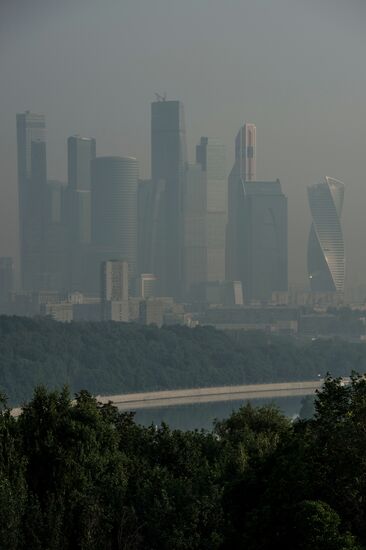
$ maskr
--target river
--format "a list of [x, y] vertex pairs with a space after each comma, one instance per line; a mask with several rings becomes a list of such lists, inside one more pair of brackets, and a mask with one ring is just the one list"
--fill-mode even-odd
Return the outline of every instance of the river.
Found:
[[[241, 401], [229, 401], [205, 403], [199, 403], [165, 407], [140, 409], [136, 411], [135, 419], [137, 423], [144, 425], [159, 425], [163, 422], [167, 423], [171, 428], [185, 430], [203, 429], [210, 430], [215, 419], [221, 420], [228, 417], [233, 412], [249, 400]], [[298, 414], [301, 406], [302, 396], [296, 396], [292, 397], [281, 397], [268, 399], [251, 399], [250, 403], [255, 406], [262, 406], [271, 403], [276, 405], [287, 416], [292, 418]]]

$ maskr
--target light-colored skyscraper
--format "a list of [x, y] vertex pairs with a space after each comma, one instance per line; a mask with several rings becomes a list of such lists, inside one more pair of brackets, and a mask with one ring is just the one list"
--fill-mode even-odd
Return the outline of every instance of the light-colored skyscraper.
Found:
[[186, 294], [193, 290], [193, 286], [204, 283], [224, 281], [225, 277], [225, 232], [227, 217], [227, 183], [225, 171], [225, 148], [221, 141], [215, 138], [202, 137], [196, 149], [196, 165], [188, 166], [186, 174], [183, 196], [183, 258], [184, 290]]
[[97, 157], [92, 163], [92, 263], [91, 270], [98, 273], [100, 262], [113, 258], [122, 258], [128, 261], [130, 281], [136, 277], [137, 242], [137, 202], [138, 180], [138, 166], [136, 158], [114, 157]]
[[226, 165], [226, 156], [225, 147], [219, 139], [215, 138], [202, 137], [199, 144], [196, 149], [196, 161], [201, 167], [204, 179], [205, 203], [205, 224], [207, 257], [206, 272], [206, 282], [212, 282], [223, 281], [225, 278], [225, 232], [227, 220], [227, 192]]
[[345, 253], [343, 235], [340, 220], [344, 197], [344, 183], [329, 177], [325, 177], [323, 182], [308, 187], [308, 196], [312, 219], [308, 245], [308, 270], [310, 286], [313, 292], [334, 292], [343, 293], [345, 280]]
[[[33, 226], [32, 221], [35, 219], [34, 202], [38, 200], [33, 195], [32, 187], [37, 186], [35, 179], [37, 171], [39, 172], [41, 162], [44, 162], [45, 168], [45, 145], [43, 152], [43, 160], [40, 159], [40, 150], [41, 146], [38, 147], [38, 155], [34, 149], [32, 157], [32, 142], [45, 143], [45, 117], [41, 114], [37, 114], [28, 111], [16, 115], [17, 139], [18, 192], [19, 239], [21, 282], [22, 288], [30, 290], [29, 286], [31, 282], [29, 276], [27, 279], [27, 272], [29, 268], [27, 256], [34, 254], [29, 248], [35, 249], [35, 245], [30, 243], [29, 232], [33, 234], [38, 231]], [[39, 163], [38, 168], [34, 169], [32, 177], [32, 158]], [[45, 177], [45, 173], [41, 174], [42, 181], [46, 181]]]
[[239, 176], [245, 181], [256, 181], [256, 126], [251, 123], [245, 123], [243, 127], [240, 128], [235, 141], [235, 160], [238, 164], [237, 171], [239, 172]]
[[182, 190], [184, 181], [187, 158], [184, 115], [183, 104], [179, 101], [167, 101], [163, 98], [151, 104], [151, 163], [152, 179], [154, 184], [153, 209], [158, 215], [156, 222], [157, 228], [155, 232], [156, 237], [152, 245], [154, 247], [152, 271], [158, 275], [160, 287], [160, 293], [164, 295], [179, 296], [181, 292], [182, 272], [181, 266], [182, 252]]

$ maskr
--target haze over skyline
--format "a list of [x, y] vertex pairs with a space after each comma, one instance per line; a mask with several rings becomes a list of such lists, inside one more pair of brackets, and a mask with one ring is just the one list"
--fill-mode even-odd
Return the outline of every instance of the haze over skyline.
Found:
[[185, 107], [190, 162], [194, 161], [194, 148], [201, 135], [220, 137], [227, 147], [227, 165], [229, 170], [233, 161], [235, 136], [244, 121], [257, 125], [257, 179], [280, 179], [289, 201], [289, 280], [306, 281], [306, 245], [311, 222], [305, 187], [330, 175], [345, 182], [345, 203], [342, 217], [345, 239], [348, 285], [366, 282], [366, 256], [363, 251], [363, 236], [366, 231], [366, 176], [364, 166], [366, 139], [365, 111], [366, 79], [363, 55], [366, 44], [364, 32], [365, 6], [361, 1], [260, 0], [255, 3], [232, 1], [224, 4], [218, 0], [154, 0], [116, 0], [33, 1], [31, 6], [25, 0], [3, 1], [0, 6], [0, 69], [1, 73], [0, 124], [0, 255], [14, 255], [17, 248], [17, 186], [15, 114], [27, 109], [45, 114], [47, 126], [48, 177], [67, 181], [67, 137], [74, 134], [96, 137], [98, 154], [134, 156], [138, 159], [142, 178], [150, 175], [150, 103], [155, 99], [154, 92], [166, 92], [168, 98], [181, 100]]

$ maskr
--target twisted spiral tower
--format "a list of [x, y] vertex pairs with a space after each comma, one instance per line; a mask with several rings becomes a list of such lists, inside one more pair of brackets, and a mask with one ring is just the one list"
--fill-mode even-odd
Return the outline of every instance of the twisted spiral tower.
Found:
[[342, 230], [340, 220], [344, 197], [344, 183], [329, 177], [325, 177], [323, 182], [308, 186], [308, 197], [312, 220], [308, 243], [308, 272], [311, 290], [315, 292], [344, 292], [345, 272], [345, 254]]

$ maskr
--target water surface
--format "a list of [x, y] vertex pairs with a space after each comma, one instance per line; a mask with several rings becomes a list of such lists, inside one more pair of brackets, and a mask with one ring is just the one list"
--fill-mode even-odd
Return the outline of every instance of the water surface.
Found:
[[269, 398], [258, 399], [204, 403], [181, 405], [167, 407], [140, 409], [136, 411], [135, 419], [137, 423], [144, 425], [159, 425], [163, 422], [167, 423], [171, 428], [185, 430], [203, 429], [210, 430], [215, 419], [221, 420], [228, 417], [232, 412], [237, 410], [241, 406], [249, 401], [254, 406], [263, 406], [270, 403], [276, 405], [287, 417], [294, 417], [299, 413], [303, 396], [287, 397]]

